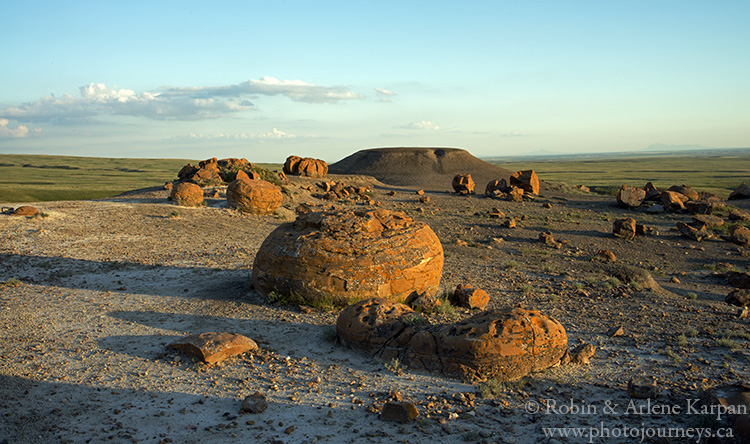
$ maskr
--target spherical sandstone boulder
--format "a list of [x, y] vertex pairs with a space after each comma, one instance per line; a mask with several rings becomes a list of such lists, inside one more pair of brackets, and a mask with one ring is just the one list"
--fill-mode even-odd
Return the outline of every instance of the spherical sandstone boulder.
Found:
[[190, 207], [199, 206], [203, 203], [204, 196], [203, 189], [198, 185], [188, 182], [182, 182], [174, 185], [171, 191], [171, 198], [177, 205]]
[[280, 188], [266, 181], [259, 180], [236, 179], [228, 185], [226, 193], [228, 205], [243, 212], [262, 215], [272, 214], [280, 207], [283, 201], [283, 196]]
[[325, 211], [312, 211], [299, 215], [296, 221], [278, 226], [265, 240], [257, 253], [253, 267], [253, 280], [255, 289], [264, 296], [273, 291], [287, 295], [296, 294], [309, 303], [326, 300], [342, 305], [373, 297], [378, 297], [402, 301], [413, 292], [437, 292], [444, 260], [442, 245], [432, 229], [424, 223], [415, 221], [402, 212], [393, 212], [381, 209], [367, 210], [334, 209]]
[[326, 162], [320, 159], [308, 158], [303, 158], [296, 156], [289, 156], [286, 160], [283, 169], [284, 174], [306, 176], [316, 178], [323, 178], [328, 172], [328, 166]]

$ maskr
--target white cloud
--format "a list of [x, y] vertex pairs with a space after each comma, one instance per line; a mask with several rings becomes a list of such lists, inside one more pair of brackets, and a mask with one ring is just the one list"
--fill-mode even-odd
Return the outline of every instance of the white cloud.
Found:
[[191, 120], [215, 118], [251, 109], [255, 106], [248, 98], [281, 95], [298, 102], [319, 103], [338, 103], [343, 101], [362, 99], [362, 95], [338, 86], [329, 87], [310, 84], [300, 80], [281, 80], [271, 77], [262, 77], [237, 84], [225, 86], [168, 88], [158, 91], [147, 91], [139, 94], [129, 89], [108, 88], [104, 83], [92, 83], [79, 88], [80, 98], [65, 93], [61, 98], [50, 95], [33, 102], [0, 109], [0, 118], [11, 118], [19, 120], [63, 123], [90, 120], [107, 115], [125, 115], [160, 120]]
[[282, 131], [276, 128], [274, 128], [268, 132], [254, 133], [240, 133], [236, 134], [216, 133], [207, 135], [201, 134], [189, 133], [188, 135], [176, 137], [178, 139], [203, 139], [208, 140], [223, 139], [236, 140], [259, 139], [283, 139], [296, 138], [299, 136]]
[[402, 127], [403, 128], [409, 129], [432, 130], [438, 130], [441, 128], [433, 122], [429, 121], [421, 120], [423, 121], [414, 121]]
[[391, 102], [390, 96], [391, 97], [397, 95], [396, 93], [391, 91], [379, 88], [374, 88], [375, 91], [379, 98], [378, 100], [382, 102]]
[[41, 129], [38, 128], [30, 129], [24, 125], [18, 125], [14, 127], [9, 127], [9, 119], [0, 118], [0, 138], [23, 138], [27, 137], [31, 134], [40, 133]]

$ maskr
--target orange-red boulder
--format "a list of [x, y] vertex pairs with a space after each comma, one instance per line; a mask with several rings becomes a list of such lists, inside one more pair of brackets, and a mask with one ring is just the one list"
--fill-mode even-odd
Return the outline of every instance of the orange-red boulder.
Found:
[[328, 167], [326, 162], [320, 159], [308, 158], [303, 158], [296, 156], [289, 156], [286, 160], [283, 169], [283, 173], [290, 175], [306, 176], [316, 178], [323, 178], [328, 172]]
[[212, 364], [222, 361], [231, 356], [257, 350], [258, 346], [253, 340], [242, 335], [231, 333], [221, 333], [209, 332], [182, 338], [170, 345], [171, 348], [181, 351], [202, 361], [208, 364]]
[[10, 214], [13, 216], [33, 216], [39, 213], [38, 209], [32, 206], [30, 206], [25, 205], [17, 208]]
[[729, 200], [750, 198], [750, 186], [748, 186], [746, 182], [743, 182], [734, 190], [730, 194], [728, 198]]
[[484, 310], [487, 306], [490, 299], [488, 294], [484, 290], [473, 288], [473, 286], [469, 284], [459, 284], [452, 295], [450, 302], [454, 305], [466, 308]]
[[204, 197], [203, 189], [199, 185], [189, 182], [181, 182], [174, 185], [171, 191], [171, 198], [177, 205], [190, 207], [195, 206], [199, 206], [203, 203]]
[[252, 273], [255, 289], [264, 296], [272, 292], [288, 295], [294, 294], [309, 302], [326, 300], [342, 305], [373, 297], [380, 297], [403, 301], [412, 293], [436, 293], [441, 278], [444, 259], [442, 245], [432, 229], [424, 223], [413, 220], [404, 213], [379, 209], [367, 210], [334, 209], [319, 211], [299, 208], [297, 221], [278, 226], [265, 240], [256, 255]]
[[616, 197], [617, 204], [621, 207], [626, 208], [638, 207], [644, 200], [647, 194], [646, 190], [626, 185], [622, 185]]
[[381, 299], [372, 299], [351, 305], [342, 311], [336, 323], [337, 334], [349, 345], [373, 353], [381, 359], [388, 360], [396, 358], [407, 367], [470, 380], [485, 380], [491, 378], [503, 381], [517, 379], [531, 372], [539, 371], [560, 363], [567, 352], [567, 333], [559, 322], [537, 311], [521, 309], [488, 310], [458, 322], [438, 325], [421, 324], [408, 321], [416, 314], [404, 305]]
[[455, 191], [460, 194], [474, 194], [475, 184], [470, 174], [457, 174], [452, 181], [452, 186]]
[[700, 194], [688, 185], [683, 184], [679, 186], [676, 185], [669, 188], [668, 191], [671, 191], [679, 193], [691, 200], [700, 200]]
[[689, 199], [685, 196], [680, 193], [673, 191], [663, 191], [661, 195], [662, 204], [665, 210], [674, 212], [679, 211], [685, 209], [684, 203]]
[[505, 179], [496, 179], [487, 183], [485, 190], [485, 195], [489, 197], [494, 197], [507, 191], [508, 187], [507, 183]]
[[523, 170], [515, 173], [510, 176], [510, 185], [516, 186], [524, 190], [525, 192], [533, 194], [538, 194], [540, 189], [540, 183], [537, 174], [532, 170]]
[[613, 235], [616, 237], [623, 238], [627, 240], [634, 240], [636, 233], [636, 220], [632, 218], [626, 218], [622, 219], [614, 220], [613, 227]]
[[243, 212], [262, 215], [272, 214], [280, 207], [283, 201], [283, 196], [280, 188], [268, 182], [261, 180], [236, 179], [228, 185], [226, 193], [228, 205]]

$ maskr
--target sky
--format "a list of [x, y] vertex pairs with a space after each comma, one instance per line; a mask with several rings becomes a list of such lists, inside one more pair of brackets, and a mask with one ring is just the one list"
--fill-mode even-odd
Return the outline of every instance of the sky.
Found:
[[192, 159], [242, 157], [255, 162], [282, 162], [291, 154], [335, 162], [361, 149], [392, 146], [433, 146], [465, 148], [477, 157], [500, 157], [540, 152], [563, 153], [638, 151], [655, 144], [725, 148], [750, 146], [750, 1], [514, 1], [218, 1], [4, 1], [0, 4], [0, 153]]

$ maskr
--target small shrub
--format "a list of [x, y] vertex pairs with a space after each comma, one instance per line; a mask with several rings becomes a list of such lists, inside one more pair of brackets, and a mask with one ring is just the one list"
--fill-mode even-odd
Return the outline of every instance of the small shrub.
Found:
[[687, 299], [693, 300], [697, 299], [697, 293], [693, 292], [688, 292], [686, 295]]
[[688, 345], [688, 343], [687, 338], [685, 334], [680, 334], [677, 338], [677, 345], [681, 347], [684, 347]]
[[579, 282], [575, 282], [573, 285], [574, 290], [579, 291], [583, 289], [583, 284]]
[[171, 218], [178, 218], [180, 215], [179, 211], [173, 211], [169, 213], [168, 217]]
[[509, 268], [510, 269], [518, 267], [519, 263], [513, 260], [509, 260], [505, 262], [504, 261], [503, 265], [505, 268]]
[[618, 278], [614, 277], [609, 277], [606, 282], [610, 284], [613, 287], [617, 287], [621, 285], [621, 281]]
[[416, 313], [414, 313], [404, 318], [404, 324], [408, 326], [411, 326], [423, 324], [427, 322], [425, 318], [420, 314]]
[[18, 287], [24, 284], [23, 283], [23, 282], [16, 278], [11, 278], [1, 283], [5, 286], [14, 287]]
[[400, 361], [398, 358], [394, 358], [384, 364], [384, 366], [386, 369], [394, 373], [399, 373], [400, 371]]
[[335, 327], [330, 325], [328, 325], [323, 328], [322, 335], [323, 339], [327, 342], [335, 343], [336, 342], [338, 338]]
[[630, 284], [629, 284], [632, 289], [636, 291], [640, 291], [641, 290], [641, 286], [638, 282], [632, 281], [634, 282], [630, 282]]
[[477, 388], [479, 394], [482, 398], [489, 399], [493, 399], [500, 395], [504, 392], [506, 388], [504, 384], [496, 379], [492, 378], [486, 381], [479, 384]]
[[528, 284], [525, 284], [520, 287], [521, 292], [525, 295], [529, 295], [532, 291], [533, 290], [532, 286]]

